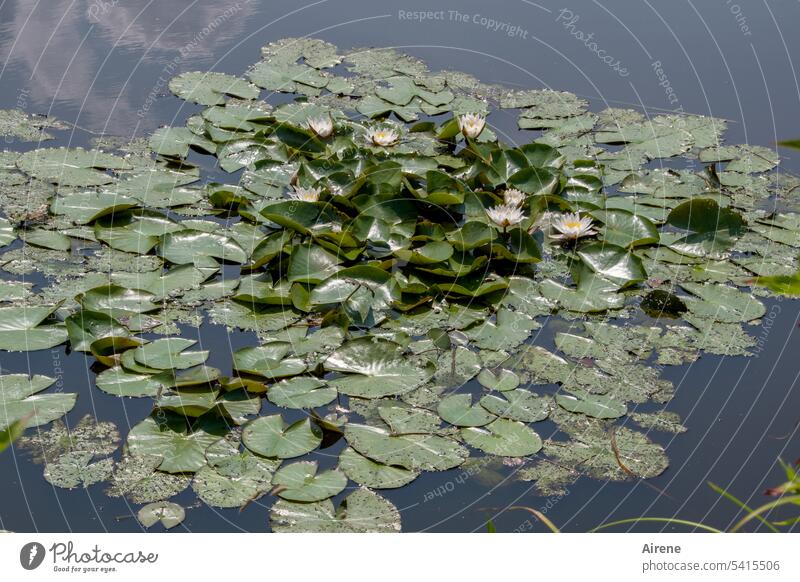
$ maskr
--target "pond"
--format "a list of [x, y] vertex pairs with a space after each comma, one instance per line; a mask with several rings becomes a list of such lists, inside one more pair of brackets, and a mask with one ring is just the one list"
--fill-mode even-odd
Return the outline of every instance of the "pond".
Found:
[[[49, 376], [34, 387], [44, 396], [23, 438], [0, 455], [0, 529], [19, 531], [128, 532], [177, 511], [171, 531], [226, 532], [332, 528], [327, 511], [347, 497], [350, 522], [336, 528], [450, 532], [547, 530], [519, 505], [539, 510], [564, 531], [586, 531], [610, 521], [639, 516], [677, 518], [726, 528], [743, 514], [706, 484], [712, 482], [754, 507], [769, 499], [762, 492], [786, 479], [777, 462], [800, 457], [797, 338], [800, 304], [751, 281], [756, 277], [797, 272], [798, 153], [775, 142], [800, 137], [800, 87], [791, 60], [797, 49], [785, 25], [800, 17], [798, 6], [684, 2], [616, 8], [582, 0], [564, 6], [547, 3], [310, 2], [98, 1], [6, 2], [0, 8], [0, 109], [22, 111], [0, 121], [6, 140], [0, 191], [9, 239], [1, 252], [0, 357], [6, 419], [19, 407], [11, 374]], [[450, 120], [468, 113], [490, 114], [468, 141], [469, 127]], [[676, 531], [676, 526], [653, 522], [618, 527], [618, 531]], [[593, 219], [583, 232], [569, 225], [568, 210]], [[318, 118], [334, 119], [334, 135], [306, 126]], [[143, 505], [165, 498], [174, 504], [161, 509], [136, 517]], [[523, 198], [497, 215], [489, 212], [518, 190]], [[323, 205], [312, 186], [341, 201]], [[243, 424], [240, 439], [217, 440]], [[360, 47], [395, 49], [398, 53], [353, 51]], [[207, 70], [231, 76], [182, 75]], [[496, 138], [515, 153], [497, 153]], [[311, 105], [290, 105], [300, 93]], [[270, 106], [252, 105], [259, 93]], [[147, 147], [162, 155], [156, 166]]]

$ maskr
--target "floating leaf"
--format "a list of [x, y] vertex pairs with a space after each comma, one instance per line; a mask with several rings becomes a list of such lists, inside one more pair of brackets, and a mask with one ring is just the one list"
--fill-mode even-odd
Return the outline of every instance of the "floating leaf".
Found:
[[491, 454], [509, 457], [522, 457], [534, 454], [542, 448], [541, 438], [531, 429], [519, 422], [500, 418], [482, 428], [477, 427], [461, 428], [461, 436], [467, 444]]
[[329, 500], [312, 503], [299, 503], [281, 500], [275, 503], [270, 512], [270, 523], [273, 531], [279, 533], [297, 533], [310, 532], [333, 533], [395, 533], [400, 531], [400, 515], [395, 506], [377, 494], [366, 489], [358, 489], [346, 497], [337, 511]]
[[62, 186], [97, 186], [110, 183], [114, 180], [113, 176], [104, 170], [127, 170], [132, 169], [130, 163], [122, 158], [96, 150], [85, 150], [81, 148], [47, 148], [27, 151], [17, 159], [17, 167], [22, 171], [40, 180], [56, 183]]
[[160, 456], [163, 460], [157, 467], [162, 471], [169, 473], [195, 472], [205, 464], [205, 449], [221, 438], [226, 432], [223, 423], [205, 419], [188, 427], [183, 417], [167, 413], [166, 417], [155, 418], [150, 416], [132, 428], [128, 436], [127, 447], [132, 456]]
[[185, 369], [202, 364], [208, 357], [210, 351], [187, 351], [188, 348], [196, 344], [196, 341], [183, 338], [165, 338], [151, 342], [135, 349], [133, 355], [136, 361], [143, 366], [164, 370], [179, 369]]
[[461, 465], [468, 456], [468, 452], [454, 440], [437, 435], [425, 434], [394, 435], [383, 429], [371, 426], [349, 423], [345, 428], [345, 437], [349, 445], [358, 452], [375, 461], [388, 465], [399, 466], [414, 471], [421, 470], [438, 471], [445, 470]]
[[190, 480], [188, 476], [181, 474], [171, 474], [155, 470], [165, 461], [161, 455], [138, 455], [125, 455], [117, 464], [111, 477], [110, 486], [105, 493], [112, 497], [125, 497], [136, 503], [147, 503], [159, 501], [174, 496], [188, 487]]
[[565, 409], [571, 412], [585, 414], [590, 417], [602, 419], [611, 419], [618, 418], [627, 414], [627, 405], [608, 396], [591, 394], [583, 391], [572, 390], [568, 393], [560, 393], [556, 395], [556, 402]]
[[454, 425], [463, 427], [478, 426], [483, 426], [495, 420], [496, 416], [482, 407], [476, 404], [472, 405], [472, 396], [469, 394], [452, 394], [444, 398], [440, 401], [437, 409], [438, 413], [444, 421]]
[[487, 388], [504, 392], [516, 389], [520, 383], [519, 377], [512, 371], [503, 369], [495, 373], [488, 369], [484, 369], [478, 374], [477, 379], [480, 384]]
[[182, 506], [171, 502], [161, 501], [162, 502], [151, 503], [141, 508], [137, 514], [137, 518], [144, 527], [148, 528], [160, 522], [166, 529], [170, 529], [180, 524], [185, 518], [185, 511]]
[[331, 470], [319, 472], [317, 462], [300, 461], [286, 465], [277, 470], [273, 476], [272, 483], [276, 490], [278, 496], [289, 501], [304, 502], [317, 502], [334, 496], [343, 491], [347, 483], [347, 478], [341, 471]]
[[216, 105], [225, 103], [225, 94], [244, 99], [256, 99], [260, 92], [256, 86], [236, 77], [222, 73], [210, 72], [186, 72], [172, 78], [169, 83], [170, 90], [179, 97], [188, 101], [205, 105]]
[[327, 370], [350, 373], [345, 376], [331, 380], [329, 384], [344, 394], [364, 398], [375, 398], [406, 393], [425, 383], [431, 376], [433, 371], [427, 367], [420, 366], [410, 361], [402, 355], [402, 347], [390, 341], [377, 338], [365, 337], [349, 341], [325, 359], [324, 366]]
[[402, 467], [382, 464], [362, 455], [348, 446], [342, 452], [339, 457], [339, 468], [350, 479], [364, 486], [377, 489], [399, 488], [411, 482], [419, 476], [419, 472], [410, 470]]
[[680, 283], [682, 287], [698, 298], [687, 298], [686, 304], [691, 312], [697, 315], [709, 317], [719, 322], [745, 322], [760, 318], [766, 313], [766, 307], [760, 301], [750, 294], [728, 286], [715, 284], [688, 283]]
[[81, 486], [86, 487], [107, 479], [111, 475], [114, 465], [113, 459], [107, 458], [92, 462], [93, 453], [80, 451], [65, 454], [46, 464], [44, 471], [44, 477], [49, 483], [62, 488], [71, 489]]
[[303, 455], [317, 448], [322, 441], [322, 434], [319, 428], [307, 418], [287, 426], [280, 414], [258, 418], [249, 422], [244, 428], [242, 440], [246, 447], [255, 453], [266, 457], [291, 458]]
[[337, 394], [336, 389], [328, 386], [325, 382], [312, 377], [298, 377], [282, 381], [271, 386], [267, 395], [270, 401], [278, 406], [297, 409], [310, 408], [315, 408], [327, 405], [335, 399]]
[[29, 377], [25, 374], [0, 375], [0, 398], [2, 406], [0, 406], [0, 430], [4, 430], [19, 420], [25, 419], [25, 427], [31, 427], [43, 425], [61, 417], [73, 408], [77, 398], [77, 394], [60, 392], [44, 394], [38, 394], [55, 382], [55, 379], [39, 375]]
[[504, 392], [500, 395], [486, 395], [481, 398], [480, 405], [491, 413], [500, 417], [527, 423], [542, 421], [549, 415], [550, 407], [550, 400], [523, 389], [515, 389]]
[[31, 351], [51, 348], [64, 342], [68, 336], [66, 328], [60, 324], [50, 324], [44, 323], [59, 306], [18, 307], [0, 307], [0, 350], [13, 351]]

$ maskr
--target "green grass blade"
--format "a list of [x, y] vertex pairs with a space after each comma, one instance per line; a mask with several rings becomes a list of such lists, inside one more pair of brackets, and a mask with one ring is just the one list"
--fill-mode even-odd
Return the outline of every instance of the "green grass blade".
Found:
[[630, 518], [603, 524], [589, 531], [589, 533], [597, 532], [614, 526], [642, 522], [657, 522], [688, 526], [714, 533], [722, 533], [721, 530], [696, 522], [673, 518], [639, 517], [637, 518]]
[[[716, 492], [736, 505], [741, 509], [749, 513], [753, 512], [752, 508], [724, 489], [709, 481], [707, 484]], [[779, 534], [779, 530], [770, 522], [759, 515], [755, 517], [772, 531]]]

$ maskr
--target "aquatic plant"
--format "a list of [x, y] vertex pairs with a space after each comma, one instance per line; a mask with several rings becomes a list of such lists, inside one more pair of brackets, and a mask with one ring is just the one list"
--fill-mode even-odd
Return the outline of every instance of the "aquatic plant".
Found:
[[[605, 480], [648, 479], [666, 470], [669, 460], [648, 431], [683, 432], [678, 415], [661, 410], [674, 390], [656, 366], [692, 362], [702, 352], [743, 357], [756, 342], [745, 329], [764, 315], [767, 289], [750, 289], [753, 278], [794, 274], [800, 225], [792, 193], [800, 183], [793, 175], [772, 172], [779, 160], [767, 147], [722, 145], [723, 120], [672, 113], [649, 118], [633, 110], [607, 109], [596, 114], [576, 95], [548, 90], [508, 90], [453, 71], [430, 72], [421, 61], [385, 48], [344, 52], [318, 39], [286, 39], [263, 47], [261, 59], [242, 78], [221, 73], [185, 72], [169, 83], [176, 96], [205, 107], [180, 126], [159, 128], [147, 141], [98, 140], [91, 149], [61, 147], [3, 152], [0, 170], [0, 266], [9, 276], [37, 272], [51, 283], [35, 291], [22, 281], [2, 281], [0, 350], [40, 350], [64, 344], [97, 360], [96, 389], [112, 396], [152, 399], [154, 412], [130, 430], [123, 455], [72, 439], [44, 454], [45, 474], [56, 485], [70, 487], [109, 481], [108, 494], [148, 504], [139, 514], [143, 523], [175, 526], [184, 514], [166, 500], [190, 486], [206, 504], [237, 508], [269, 492], [278, 497], [269, 516], [276, 531], [398, 531], [400, 512], [374, 490], [409, 486], [423, 471], [449, 471], [476, 455], [518, 460], [517, 478], [534, 481], [540, 492], [554, 494], [582, 475]], [[43, 426], [73, 409], [76, 393], [45, 392], [53, 378], [0, 375], [0, 430], [26, 417], [26, 427]], [[258, 343], [231, 353], [232, 377], [206, 364], [209, 354], [179, 333], [207, 323], [258, 332]], [[530, 143], [505, 145], [491, 129], [494, 109], [518, 109], [520, 129], [534, 131]], [[25, 139], [59, 127], [58, 122], [8, 113], [9, 133]], [[344, 438], [336, 468], [321, 468], [302, 457]], [[551, 346], [537, 340], [537, 331], [554, 316], [565, 322]], [[65, 430], [59, 424], [26, 439], [36, 449]], [[693, 162], [691, 169], [661, 168], [659, 160], [677, 155]], [[208, 159], [233, 183], [207, 181]], [[273, 93], [296, 94], [294, 102], [270, 105]], [[340, 504], [330, 501], [350, 483], [358, 485]], [[88, 423], [85, 437], [107, 430]]]

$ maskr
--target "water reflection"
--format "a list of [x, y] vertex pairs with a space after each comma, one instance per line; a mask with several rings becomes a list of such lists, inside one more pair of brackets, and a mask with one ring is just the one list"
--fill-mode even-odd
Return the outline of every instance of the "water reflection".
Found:
[[83, 125], [115, 133], [132, 132], [131, 116], [146, 117], [143, 107], [149, 93], [162, 94], [166, 87], [157, 86], [157, 80], [189, 67], [213, 65], [222, 45], [241, 36], [247, 20], [256, 11], [256, 3], [246, 0], [220, 4], [185, 0], [158, 2], [150, 0], [54, 0], [18, 0], [0, 6], [0, 57], [3, 63], [0, 73], [6, 81], [2, 90], [3, 102], [31, 111], [46, 112], [67, 107]]

